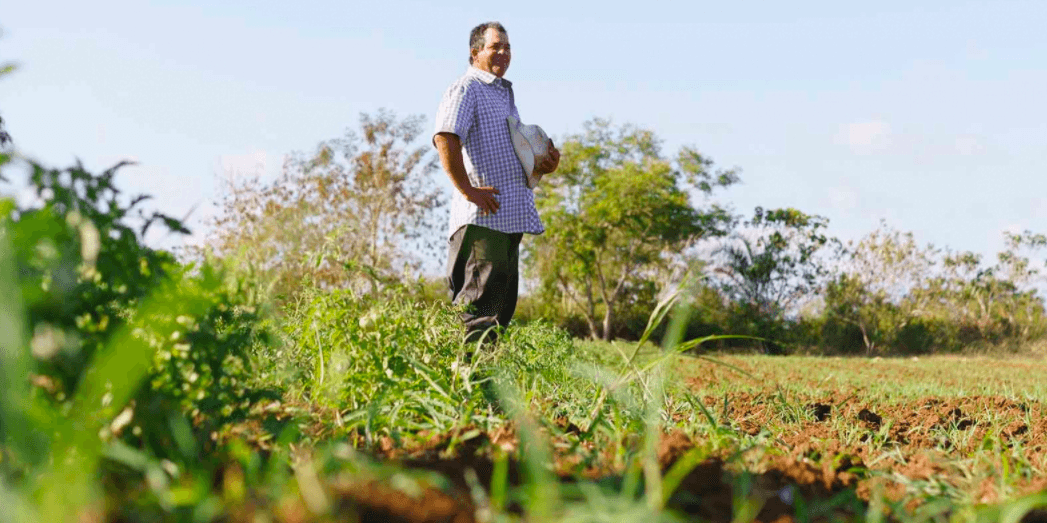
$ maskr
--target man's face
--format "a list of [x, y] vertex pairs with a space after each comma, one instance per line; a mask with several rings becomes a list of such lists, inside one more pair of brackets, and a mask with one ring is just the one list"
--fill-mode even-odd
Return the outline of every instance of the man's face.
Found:
[[473, 61], [472, 65], [477, 68], [491, 73], [502, 78], [510, 64], [511, 56], [509, 40], [507, 35], [494, 28], [488, 28], [485, 32], [485, 46], [479, 50], [472, 50]]

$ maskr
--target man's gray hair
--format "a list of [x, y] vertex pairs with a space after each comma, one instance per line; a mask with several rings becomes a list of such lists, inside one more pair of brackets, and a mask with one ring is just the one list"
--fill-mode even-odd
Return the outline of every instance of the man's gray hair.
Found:
[[485, 45], [485, 33], [488, 29], [493, 28], [508, 36], [507, 32], [503, 25], [495, 21], [482, 23], [471, 30], [469, 43], [470, 47], [469, 60], [470, 66], [473, 62], [472, 50], [480, 51]]

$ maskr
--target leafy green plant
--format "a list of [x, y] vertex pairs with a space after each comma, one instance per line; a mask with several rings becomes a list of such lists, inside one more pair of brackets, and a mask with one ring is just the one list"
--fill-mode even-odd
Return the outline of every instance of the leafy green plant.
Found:
[[[72, 394], [77, 386], [83, 369], [101, 345], [128, 320], [130, 309], [164, 279], [174, 261], [169, 254], [146, 247], [139, 238], [157, 221], [175, 232], [188, 232], [180, 222], [160, 213], [145, 214], [138, 205], [147, 197], [135, 197], [125, 204], [113, 182], [121, 163], [96, 177], [79, 166], [66, 169], [52, 169], [30, 162], [30, 183], [41, 203], [38, 207], [16, 208], [12, 205], [3, 216], [18, 267], [20, 287], [37, 362], [35, 371], [51, 380], [47, 387], [58, 402]], [[140, 219], [141, 225], [137, 231], [128, 223], [132, 219]]]
[[[36, 394], [25, 373], [34, 363], [25, 331], [17, 292], [4, 292], [4, 313], [0, 320], [7, 328], [1, 340], [0, 366], [6, 371], [2, 379], [4, 400], [0, 405], [0, 488], [10, 503], [11, 511], [4, 514], [16, 521], [71, 521], [88, 511], [100, 496], [98, 480], [102, 459], [123, 443], [108, 441], [107, 434], [117, 413], [142, 389], [142, 383], [151, 370], [149, 363], [152, 351], [132, 325], [124, 324], [99, 346], [77, 381], [78, 387], [63, 402], [61, 410], [55, 410], [54, 399]], [[136, 312], [146, 317], [197, 317], [205, 314], [210, 304], [208, 299], [182, 292], [177, 282], [163, 282], [136, 306]], [[15, 266], [10, 249], [0, 249], [0, 290], [9, 291], [16, 287]], [[0, 228], [0, 244], [7, 244], [7, 228]], [[10, 485], [21, 486], [17, 491], [8, 490]], [[169, 417], [178, 411], [163, 413]]]
[[33, 162], [26, 162], [39, 203], [20, 207], [11, 199], [0, 199], [0, 239], [5, 245], [2, 281], [12, 292], [4, 294], [14, 305], [4, 307], [0, 319], [10, 335], [3, 340], [5, 402], [0, 417], [0, 464], [4, 476], [29, 478], [19, 504], [29, 519], [64, 520], [97, 496], [98, 463], [113, 449], [129, 443], [150, 455], [190, 462], [199, 456], [192, 450], [210, 439], [208, 425], [244, 411], [251, 397], [243, 382], [249, 371], [246, 357], [252, 345], [266, 340], [260, 312], [245, 290], [215, 266], [180, 267], [170, 254], [147, 246], [141, 238], [157, 222], [173, 232], [188, 232], [179, 221], [157, 212], [147, 213], [138, 207], [146, 198], [124, 199], [113, 183], [120, 164], [96, 177], [79, 166], [53, 170]]
[[231, 279], [224, 271], [209, 264], [197, 268], [191, 267], [182, 269], [173, 276], [183, 300], [199, 300], [203, 312], [196, 315], [142, 314], [136, 311], [130, 322], [136, 334], [146, 341], [152, 350], [152, 363], [148, 386], [138, 396], [140, 408], [154, 410], [171, 401], [176, 409], [194, 420], [216, 422], [244, 414], [261, 391], [253, 391], [248, 386], [251, 369], [250, 353], [253, 348], [267, 343], [269, 334], [264, 324], [262, 305], [251, 302], [241, 280]]
[[997, 254], [995, 264], [987, 265], [978, 254], [918, 245], [912, 234], [898, 231], [882, 223], [880, 227], [857, 242], [849, 244], [834, 277], [826, 286], [820, 343], [840, 352], [856, 352], [861, 346], [866, 354], [914, 354], [934, 352], [957, 352], [962, 350], [1015, 351], [1047, 335], [1047, 315], [1037, 286], [1043, 283], [1042, 271], [1029, 255], [1044, 246], [1043, 236], [1027, 231], [1022, 234], [1005, 233], [1006, 249]]
[[653, 308], [653, 297], [669, 285], [676, 270], [687, 263], [682, 254], [701, 238], [723, 234], [730, 217], [717, 203], [699, 207], [693, 203], [689, 190], [709, 196], [715, 189], [729, 186], [739, 180], [734, 170], [713, 170], [713, 162], [691, 147], [683, 147], [671, 161], [662, 155], [659, 140], [652, 131], [626, 125], [614, 130], [608, 120], [596, 119], [585, 123], [585, 132], [565, 139], [562, 159], [556, 176], [548, 179], [536, 195], [536, 203], [546, 221], [557, 224], [535, 239], [524, 258], [533, 276], [540, 280], [540, 291], [546, 301], [563, 300], [584, 317], [591, 337], [613, 340], [620, 313], [632, 307]]

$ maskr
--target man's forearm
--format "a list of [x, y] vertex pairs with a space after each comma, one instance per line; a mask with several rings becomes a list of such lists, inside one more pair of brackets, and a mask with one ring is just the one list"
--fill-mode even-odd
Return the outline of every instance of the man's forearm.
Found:
[[434, 138], [434, 143], [438, 150], [442, 165], [457, 190], [469, 201], [476, 205], [484, 215], [496, 212], [500, 206], [497, 199], [494, 195], [498, 194], [498, 190], [492, 187], [474, 187], [470, 181], [464, 165], [464, 160], [462, 155], [460, 138], [454, 134], [446, 133], [439, 133]]
[[469, 179], [466, 171], [462, 154], [460, 140], [456, 135], [445, 133], [439, 133], [434, 138], [434, 142], [437, 148], [440, 160], [444, 170], [448, 175], [455, 187], [460, 193], [465, 194], [473, 187]]

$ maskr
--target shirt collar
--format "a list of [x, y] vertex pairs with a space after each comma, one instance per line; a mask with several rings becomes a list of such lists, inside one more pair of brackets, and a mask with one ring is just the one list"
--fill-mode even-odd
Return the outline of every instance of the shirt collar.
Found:
[[506, 87], [512, 87], [512, 82], [503, 78], [500, 78], [490, 72], [482, 70], [470, 65], [467, 71], [467, 75], [475, 77], [488, 84], [501, 84]]

